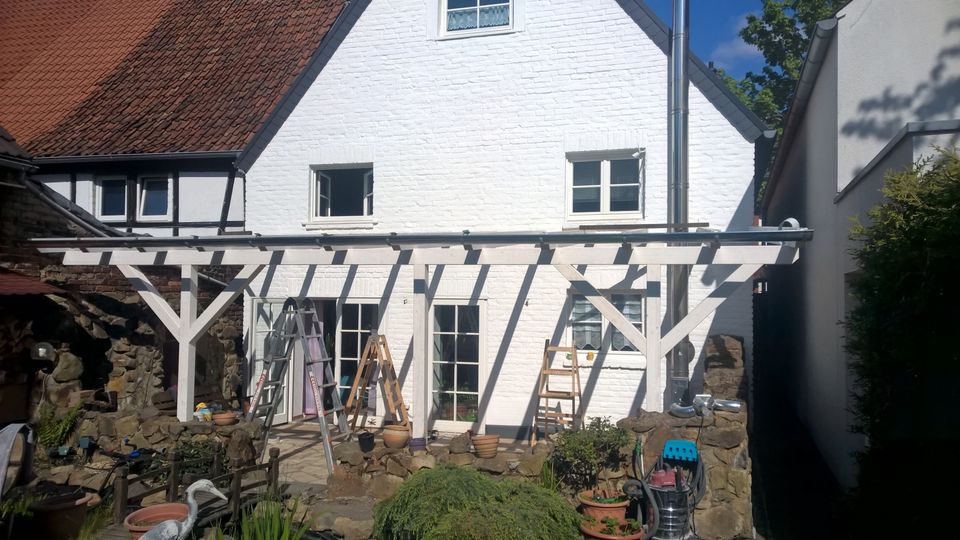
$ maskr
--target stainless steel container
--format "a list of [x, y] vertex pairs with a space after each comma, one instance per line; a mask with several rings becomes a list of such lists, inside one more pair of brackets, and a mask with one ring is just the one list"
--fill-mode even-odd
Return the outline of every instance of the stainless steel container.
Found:
[[689, 529], [690, 499], [690, 489], [685, 486], [679, 491], [673, 486], [666, 486], [662, 487], [650, 486], [659, 507], [659, 526], [654, 538], [664, 540], [677, 540], [685, 538]]

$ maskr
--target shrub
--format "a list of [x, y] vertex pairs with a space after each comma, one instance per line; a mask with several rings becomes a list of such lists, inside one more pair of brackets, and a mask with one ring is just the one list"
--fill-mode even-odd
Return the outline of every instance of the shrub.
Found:
[[[299, 501], [294, 501], [291, 508], [287, 509], [284, 502], [268, 495], [252, 510], [244, 510], [238, 523], [231, 528], [232, 535], [228, 537], [237, 540], [299, 540], [305, 537], [313, 521], [297, 521]], [[217, 540], [223, 540], [227, 537], [223, 529], [217, 527], [213, 532], [213, 538]]]
[[609, 419], [595, 417], [581, 430], [564, 432], [559, 435], [551, 459], [555, 472], [563, 482], [578, 492], [596, 486], [599, 473], [605, 468], [615, 469], [620, 467], [624, 461], [619, 449], [631, 442], [627, 431], [612, 424]]
[[440, 539], [454, 538], [468, 540], [503, 540], [519, 538], [534, 539], [572, 539], [579, 538], [577, 513], [558, 495], [527, 481], [507, 480], [496, 482], [476, 470], [451, 466], [441, 466], [432, 470], [421, 470], [404, 483], [393, 497], [378, 504], [374, 512], [374, 536], [382, 540]]

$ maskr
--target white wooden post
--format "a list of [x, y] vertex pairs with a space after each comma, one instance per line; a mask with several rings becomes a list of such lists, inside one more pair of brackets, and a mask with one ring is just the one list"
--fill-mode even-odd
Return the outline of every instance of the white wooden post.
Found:
[[430, 313], [427, 295], [427, 288], [429, 277], [428, 265], [414, 265], [414, 278], [412, 360], [412, 369], [414, 374], [413, 427], [413, 437], [426, 437], [430, 399], [429, 392], [429, 385], [431, 374], [431, 363], [427, 355], [428, 347], [427, 343], [429, 324], [428, 318]]
[[181, 270], [180, 319], [178, 340], [179, 344], [178, 355], [177, 404], [177, 416], [180, 421], [191, 421], [194, 410], [196, 349], [196, 345], [192, 335], [192, 328], [197, 315], [197, 290], [198, 276], [196, 267], [192, 265], [182, 265]]
[[646, 337], [646, 375], [645, 401], [647, 410], [659, 411], [663, 410], [663, 396], [660, 392], [662, 374], [661, 365], [662, 358], [661, 347], [661, 285], [662, 265], [647, 265], [646, 293], [644, 297], [646, 318], [644, 326]]

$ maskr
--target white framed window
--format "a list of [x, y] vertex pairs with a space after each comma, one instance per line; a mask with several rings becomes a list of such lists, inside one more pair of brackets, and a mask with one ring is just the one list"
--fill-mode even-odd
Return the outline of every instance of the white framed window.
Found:
[[[612, 353], [639, 353], [636, 347], [582, 295], [572, 293], [571, 298], [572, 307], [569, 325], [571, 342], [581, 351], [604, 351]], [[607, 291], [603, 295], [638, 329], [643, 331], [643, 297], [641, 293], [633, 291], [629, 292]]]
[[94, 183], [94, 203], [96, 217], [104, 221], [127, 221], [127, 180], [125, 176], [97, 177]]
[[514, 5], [518, 0], [439, 0], [441, 17], [440, 26], [440, 36], [453, 37], [462, 37], [481, 34], [496, 33], [513, 30], [514, 26], [515, 11]]
[[325, 166], [311, 168], [311, 195], [309, 223], [326, 225], [339, 223], [343, 224], [372, 223], [374, 207], [374, 173], [372, 165], [349, 165], [345, 166]]
[[636, 220], [642, 217], [642, 204], [644, 160], [642, 151], [637, 150], [573, 153], [567, 155], [567, 219], [574, 221]]
[[172, 199], [171, 178], [167, 175], [146, 175], [138, 178], [137, 219], [144, 221], [168, 220], [172, 218]]
[[484, 351], [485, 303], [465, 300], [448, 300], [436, 299], [432, 305], [431, 352], [432, 376], [430, 381], [433, 427], [442, 431], [460, 431], [470, 426], [479, 427], [481, 423], [480, 398], [484, 392], [485, 372]]

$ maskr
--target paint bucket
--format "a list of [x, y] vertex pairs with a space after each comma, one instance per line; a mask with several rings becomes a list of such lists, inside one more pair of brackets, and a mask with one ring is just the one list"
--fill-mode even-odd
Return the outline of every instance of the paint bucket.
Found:
[[426, 438], [413, 438], [410, 440], [409, 447], [410, 453], [412, 454], [418, 451], [426, 451], [427, 445]]
[[375, 444], [374, 439], [374, 434], [369, 432], [363, 432], [358, 435], [358, 441], [361, 451], [365, 453], [370, 452], [374, 449]]

